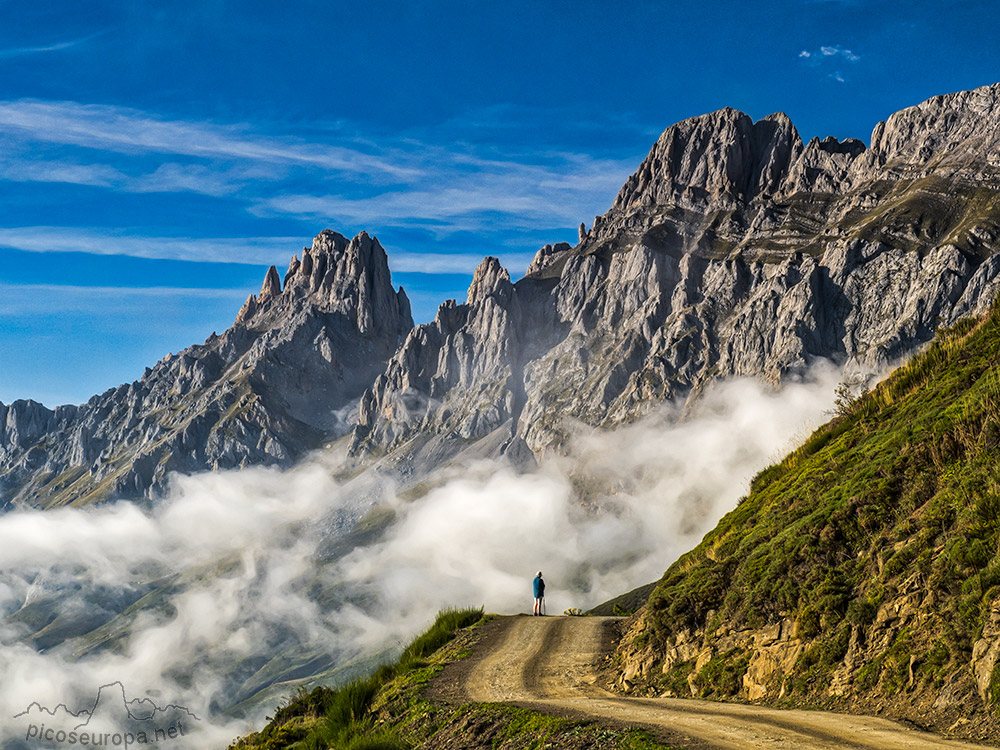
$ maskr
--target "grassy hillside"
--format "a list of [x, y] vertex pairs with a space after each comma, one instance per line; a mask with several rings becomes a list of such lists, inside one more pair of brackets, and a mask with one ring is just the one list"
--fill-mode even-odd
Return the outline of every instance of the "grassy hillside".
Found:
[[478, 636], [478, 627], [484, 620], [482, 609], [442, 611], [431, 628], [407, 647], [396, 664], [382, 666], [370, 675], [353, 681], [337, 689], [320, 687], [291, 696], [262, 730], [234, 742], [229, 750], [400, 750], [418, 747], [434, 750], [460, 750], [464, 748], [501, 748], [505, 750], [525, 750], [544, 747], [571, 750], [599, 748], [606, 750], [672, 750], [638, 729], [603, 728], [592, 723], [559, 719], [512, 706], [492, 704], [445, 705], [425, 698], [423, 688], [446, 664], [467, 655], [470, 646]]
[[898, 714], [935, 727], [982, 736], [995, 736], [1000, 693], [1000, 379], [1000, 307], [983, 319], [963, 321], [941, 334], [930, 348], [813, 434], [799, 449], [755, 477], [750, 494], [692, 551], [673, 564], [656, 587], [621, 652], [627, 689], [818, 704]]

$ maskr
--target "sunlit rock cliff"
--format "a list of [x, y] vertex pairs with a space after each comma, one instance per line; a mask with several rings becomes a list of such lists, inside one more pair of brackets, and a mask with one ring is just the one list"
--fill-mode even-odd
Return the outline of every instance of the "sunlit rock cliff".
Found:
[[501, 445], [529, 447], [536, 455], [562, 442], [573, 420], [604, 426], [634, 419], [653, 405], [725, 375], [752, 375], [776, 382], [800, 372], [818, 357], [882, 366], [929, 340], [938, 325], [984, 309], [996, 293], [1000, 268], [1000, 85], [931, 99], [876, 125], [869, 150], [857, 140], [815, 139], [804, 145], [788, 117], [777, 113], [755, 123], [746, 115], [728, 108], [668, 127], [604, 216], [597, 217], [577, 246], [545, 246], [524, 278], [511, 286], [493, 260], [479, 268], [465, 304], [445, 303], [433, 323], [416, 327], [364, 398], [354, 438], [356, 448], [385, 450], [428, 434], [447, 434], [469, 440], [499, 429], [508, 433]]
[[482, 455], [506, 455], [523, 466], [562, 446], [574, 423], [603, 427], [633, 420], [666, 399], [695, 392], [713, 379], [733, 375], [757, 376], [775, 383], [797, 375], [818, 357], [877, 366], [896, 360], [931, 339], [937, 326], [986, 309], [1000, 285], [1000, 89], [1000, 84], [935, 98], [901, 111], [875, 126], [868, 149], [860, 140], [814, 139], [804, 144], [790, 119], [781, 113], [757, 120], [727, 108], [668, 127], [604, 214], [579, 232], [579, 242], [545, 245], [519, 281], [490, 257], [477, 270], [465, 301], [445, 301], [432, 322], [413, 327], [406, 296], [391, 286], [385, 252], [364, 232], [351, 241], [325, 230], [281, 278], [274, 267], [228, 331], [159, 362], [140, 379], [77, 405], [50, 409], [27, 401], [0, 407], [0, 502], [46, 505], [156, 494], [170, 473], [293, 461], [307, 451], [346, 434], [357, 460], [385, 457], [413, 475], [473, 446]]

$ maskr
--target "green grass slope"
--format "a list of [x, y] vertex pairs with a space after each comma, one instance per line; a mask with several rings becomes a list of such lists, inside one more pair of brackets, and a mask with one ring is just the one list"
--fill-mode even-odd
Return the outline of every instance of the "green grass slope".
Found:
[[941, 334], [933, 345], [813, 434], [800, 448], [754, 478], [750, 494], [692, 551], [680, 558], [663, 576], [621, 646], [622, 684], [629, 690], [817, 705], [898, 715], [936, 729], [969, 736], [997, 737], [1000, 696], [1000, 377], [1000, 306], [983, 319], [963, 321]]
[[602, 727], [594, 723], [566, 720], [508, 705], [488, 704], [445, 705], [424, 696], [424, 687], [447, 664], [468, 655], [470, 646], [477, 640], [479, 627], [485, 620], [482, 609], [443, 610], [429, 630], [411, 642], [395, 664], [384, 665], [366, 677], [358, 678], [338, 688], [317, 687], [310, 692], [302, 689], [283, 704], [262, 730], [234, 741], [229, 750], [399, 750], [418, 747], [433, 750], [457, 750], [477, 748], [504, 750], [532, 750], [543, 747], [564, 750], [672, 750], [641, 730]]

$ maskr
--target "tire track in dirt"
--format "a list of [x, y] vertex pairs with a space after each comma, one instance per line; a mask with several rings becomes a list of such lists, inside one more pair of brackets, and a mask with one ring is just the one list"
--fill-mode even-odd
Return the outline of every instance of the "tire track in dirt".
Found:
[[510, 616], [498, 618], [484, 627], [482, 637], [470, 657], [445, 668], [432, 691], [440, 697], [463, 701], [512, 703], [555, 715], [596, 720], [618, 726], [639, 726], [670, 742], [692, 748], [738, 750], [757, 747], [796, 750], [984, 750], [986, 746], [951, 740], [908, 728], [885, 719], [818, 711], [784, 710], [754, 705], [671, 698], [632, 698], [611, 692], [599, 684], [600, 668], [613, 649], [611, 629], [618, 618]]

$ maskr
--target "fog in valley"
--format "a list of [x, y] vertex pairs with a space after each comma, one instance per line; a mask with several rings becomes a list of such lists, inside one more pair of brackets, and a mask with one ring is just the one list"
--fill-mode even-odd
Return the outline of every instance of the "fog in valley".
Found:
[[[4, 747], [19, 746], [31, 721], [60, 719], [37, 711], [17, 718], [33, 701], [46, 708], [91, 709], [100, 686], [121, 681], [128, 698], [182, 706], [197, 716], [188, 735], [171, 741], [169, 747], [224, 747], [237, 736], [258, 728], [299, 677], [324, 671], [330, 679], [372, 666], [374, 656], [385, 658], [428, 625], [442, 607], [483, 605], [492, 613], [530, 612], [532, 576], [541, 569], [547, 582], [546, 610], [586, 609], [660, 577], [668, 565], [702, 538], [748, 489], [750, 479], [828, 418], [840, 372], [831, 366], [817, 366], [803, 379], [778, 391], [749, 379], [714, 385], [682, 421], [679, 405], [667, 405], [635, 424], [606, 432], [580, 427], [565, 456], [548, 457], [537, 471], [520, 474], [503, 460], [450, 466], [429, 479], [427, 493], [410, 500], [372, 470], [347, 482], [333, 479], [345, 456], [332, 452], [318, 454], [291, 470], [253, 469], [172, 478], [169, 494], [150, 509], [126, 501], [93, 508], [10, 512], [0, 517], [0, 720]], [[344, 536], [361, 517], [371, 537]], [[287, 682], [260, 694], [276, 677]]]

